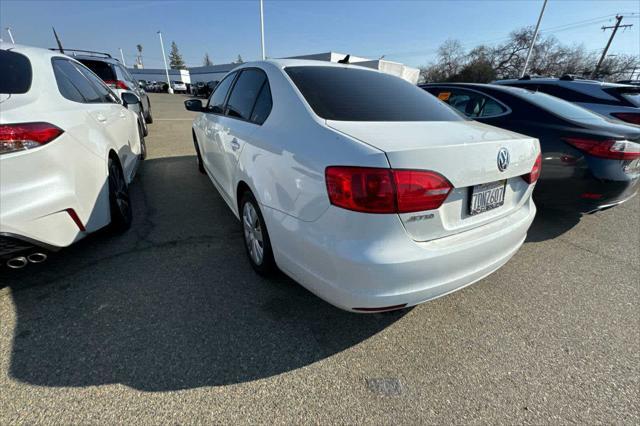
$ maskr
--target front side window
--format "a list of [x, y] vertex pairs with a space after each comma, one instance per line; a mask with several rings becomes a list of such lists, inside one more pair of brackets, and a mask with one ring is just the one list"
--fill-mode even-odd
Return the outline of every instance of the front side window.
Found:
[[333, 66], [296, 66], [284, 68], [309, 105], [318, 116], [327, 120], [350, 121], [460, 121], [465, 119], [423, 90], [400, 78], [379, 72], [356, 68]]
[[218, 84], [215, 90], [212, 94], [210, 98], [206, 109], [210, 112], [218, 114], [222, 114], [224, 111], [224, 104], [228, 93], [237, 73], [238, 72], [233, 72]]
[[32, 80], [32, 68], [29, 59], [25, 56], [21, 54], [7, 50], [0, 50], [0, 83], [0, 93], [5, 94], [23, 94], [28, 92], [31, 86]]
[[248, 69], [242, 71], [235, 84], [227, 102], [227, 110], [226, 114], [231, 117], [238, 118], [245, 120], [250, 120], [256, 100], [267, 78], [263, 71], [256, 69]]

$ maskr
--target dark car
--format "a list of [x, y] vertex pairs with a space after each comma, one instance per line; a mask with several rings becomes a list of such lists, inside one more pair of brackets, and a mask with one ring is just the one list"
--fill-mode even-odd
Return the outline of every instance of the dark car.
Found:
[[217, 85], [218, 85], [219, 81], [215, 80], [217, 81], [208, 81], [203, 91], [203, 96], [207, 98], [209, 97]]
[[477, 84], [443, 84], [420, 85], [421, 87], [456, 109], [469, 118], [501, 128], [538, 138], [542, 149], [542, 173], [535, 190], [535, 200], [544, 206], [574, 210], [586, 213], [603, 209], [622, 203], [637, 193], [640, 179], [640, 127], [609, 119], [566, 101], [543, 93], [505, 86]]
[[560, 78], [532, 78], [524, 77], [519, 79], [495, 81], [495, 84], [512, 86], [545, 93], [576, 104], [599, 114], [633, 124], [640, 125], [640, 87], [634, 85], [610, 83], [593, 80], [581, 79], [568, 75]]

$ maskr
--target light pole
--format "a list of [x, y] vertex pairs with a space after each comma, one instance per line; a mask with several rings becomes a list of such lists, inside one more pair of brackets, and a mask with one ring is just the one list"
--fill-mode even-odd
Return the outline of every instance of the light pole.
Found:
[[166, 55], [164, 49], [162, 34], [160, 31], [157, 31], [158, 34], [160, 39], [161, 46], [164, 63], [168, 87], [168, 93], [173, 95], [173, 91], [169, 77], [168, 68], [166, 59]]
[[547, 0], [544, 0], [543, 6], [538, 19], [536, 26], [531, 44], [527, 55], [524, 67], [522, 71], [521, 77], [525, 76], [526, 72], [529, 62], [537, 37], [541, 20], [542, 19], [547, 2]]
[[15, 43], [11, 30], [11, 27], [6, 27], [6, 29], [12, 43], [12, 44], [16, 44]]
[[124, 66], [126, 67], [126, 63], [124, 58], [123, 51], [120, 47], [119, 50], [120, 52], [123, 65]]
[[260, 0], [260, 16], [261, 36], [261, 44], [262, 60], [266, 60], [265, 50], [264, 33], [264, 29], [263, 8], [263, 0]]

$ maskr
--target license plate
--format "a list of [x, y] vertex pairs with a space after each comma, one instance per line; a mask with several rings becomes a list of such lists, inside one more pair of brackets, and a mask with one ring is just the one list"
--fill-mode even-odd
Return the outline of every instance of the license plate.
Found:
[[504, 204], [504, 200], [506, 184], [506, 180], [498, 181], [474, 186], [472, 189], [469, 212], [470, 215], [476, 215], [499, 207]]

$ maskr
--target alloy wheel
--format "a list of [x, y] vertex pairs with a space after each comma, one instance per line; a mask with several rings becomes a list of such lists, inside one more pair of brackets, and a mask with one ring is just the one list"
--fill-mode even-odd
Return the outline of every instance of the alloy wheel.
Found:
[[264, 240], [261, 223], [257, 213], [251, 202], [245, 202], [243, 209], [243, 224], [244, 234], [250, 256], [253, 262], [257, 265], [261, 265], [264, 258]]

